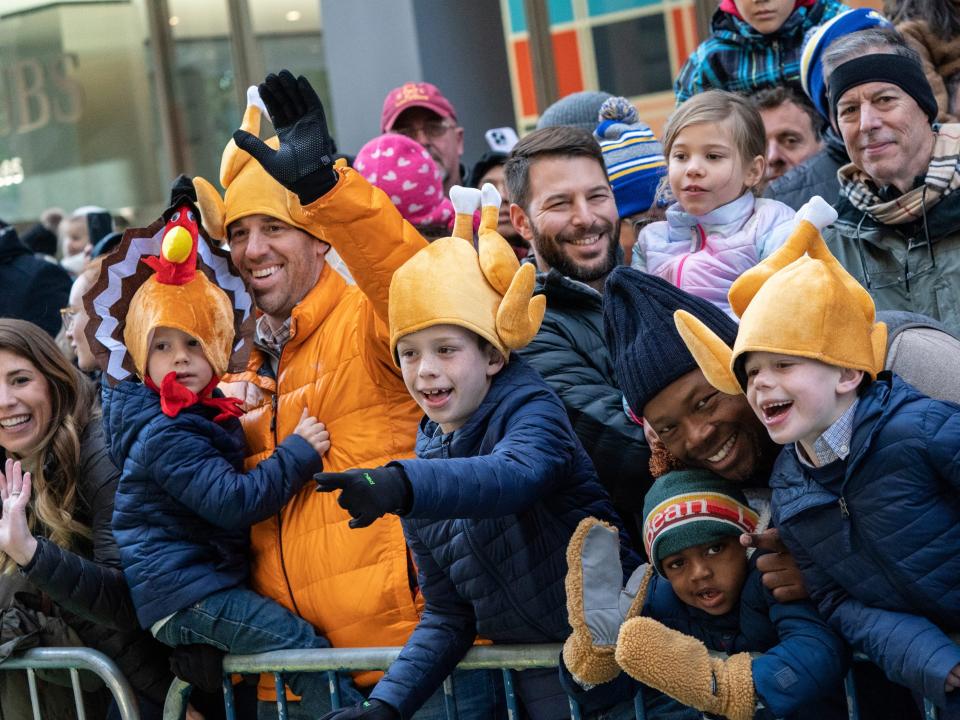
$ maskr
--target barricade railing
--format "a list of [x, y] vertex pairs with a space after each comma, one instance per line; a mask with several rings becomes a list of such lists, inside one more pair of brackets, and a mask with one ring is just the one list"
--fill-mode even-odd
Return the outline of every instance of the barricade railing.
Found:
[[0, 672], [22, 670], [26, 672], [34, 720], [42, 720], [36, 674], [36, 670], [68, 670], [70, 678], [78, 720], [87, 720], [79, 674], [80, 669], [96, 674], [103, 682], [114, 698], [121, 720], [140, 720], [139, 710], [132, 688], [113, 660], [97, 650], [84, 647], [45, 647], [31, 649], [11, 656], [0, 662]]
[[[282, 674], [289, 672], [322, 672], [326, 674], [332, 708], [337, 709], [341, 704], [337, 673], [370, 670], [386, 670], [399, 654], [401, 647], [384, 648], [351, 648], [288, 650], [250, 655], [227, 655], [224, 659], [224, 695], [227, 720], [235, 720], [233, 689], [230, 679], [231, 674], [272, 674], [278, 698], [278, 720], [286, 720], [287, 710]], [[471, 649], [457, 667], [461, 670], [501, 670], [508, 713], [510, 719], [519, 717], [513, 673], [528, 669], [557, 667], [562, 644], [478, 646]], [[169, 688], [164, 708], [163, 720], [183, 720], [191, 686], [176, 679]], [[852, 671], [844, 679], [849, 720], [860, 720]], [[453, 685], [448, 677], [443, 686], [447, 720], [474, 720], [469, 718], [458, 718], [453, 693]], [[646, 720], [642, 690], [633, 698], [635, 720]], [[931, 702], [925, 701], [925, 720], [938, 720], [938, 711]], [[570, 699], [571, 720], [582, 720], [583, 715], [578, 703]], [[854, 661], [867, 661], [863, 656], [854, 655]], [[722, 658], [722, 653], [710, 653]]]

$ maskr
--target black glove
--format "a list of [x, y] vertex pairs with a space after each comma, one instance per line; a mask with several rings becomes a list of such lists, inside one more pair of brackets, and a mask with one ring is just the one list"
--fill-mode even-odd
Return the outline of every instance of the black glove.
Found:
[[401, 717], [393, 707], [377, 699], [364, 701], [356, 706], [333, 711], [323, 716], [320, 720], [397, 720]]
[[280, 142], [279, 148], [276, 152], [257, 137], [243, 130], [237, 130], [232, 136], [238, 147], [247, 152], [261, 164], [268, 173], [287, 189], [297, 194], [302, 205], [307, 205], [328, 192], [336, 184], [338, 176], [333, 167], [336, 144], [330, 136], [322, 103], [306, 78], [302, 76], [295, 79], [289, 71], [283, 69], [279, 75], [271, 74], [258, 87], [260, 95], [268, 111]]
[[180, 679], [207, 693], [217, 693], [221, 691], [223, 679], [223, 658], [226, 653], [215, 647], [204, 644], [190, 644], [175, 647], [169, 657], [169, 665], [172, 672]]
[[342, 491], [338, 500], [339, 505], [349, 512], [353, 518], [349, 523], [350, 528], [360, 528], [368, 526], [385, 513], [403, 514], [409, 510], [412, 499], [412, 489], [402, 467], [398, 465], [389, 465], [373, 469], [360, 469], [339, 473], [319, 473], [313, 476], [317, 483], [317, 492], [330, 492], [338, 489]]

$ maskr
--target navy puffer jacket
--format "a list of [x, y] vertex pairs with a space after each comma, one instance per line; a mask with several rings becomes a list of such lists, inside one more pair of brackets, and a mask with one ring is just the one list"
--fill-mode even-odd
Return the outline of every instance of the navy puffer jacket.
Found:
[[322, 468], [320, 458], [306, 439], [290, 434], [272, 455], [247, 473], [240, 472], [247, 447], [237, 418], [214, 424], [216, 410], [199, 404], [185, 409], [172, 419], [162, 413], [158, 394], [138, 382], [126, 381], [104, 390], [103, 415], [112, 456], [122, 471], [114, 507], [113, 528], [139, 622], [145, 628], [215, 592], [243, 585], [248, 578], [248, 526], [278, 512], [289, 497]]
[[960, 406], [925, 397], [898, 377], [883, 373], [862, 397], [855, 411], [853, 434], [848, 458], [814, 470], [799, 463], [794, 446], [787, 446], [778, 459], [772, 477], [774, 523], [803, 571], [806, 584], [821, 613], [853, 646], [877, 663], [890, 679], [924, 695], [942, 707], [960, 710], [960, 693], [951, 693], [948, 707], [943, 683], [950, 669], [960, 663], [960, 647], [944, 634], [960, 632]]
[[[417, 440], [417, 459], [400, 461], [413, 489], [413, 505], [402, 524], [418, 568], [425, 608], [420, 622], [398, 658], [370, 696], [386, 701], [407, 718], [441, 683], [479, 635], [496, 643], [540, 643], [564, 641], [569, 634], [565, 600], [566, 546], [580, 519], [591, 515], [620, 524], [590, 460], [573, 431], [563, 404], [536, 372], [516, 357], [495, 377], [485, 399], [463, 427], [444, 436], [435, 422], [422, 420]], [[623, 542], [621, 552], [627, 574], [635, 568], [638, 559]]]

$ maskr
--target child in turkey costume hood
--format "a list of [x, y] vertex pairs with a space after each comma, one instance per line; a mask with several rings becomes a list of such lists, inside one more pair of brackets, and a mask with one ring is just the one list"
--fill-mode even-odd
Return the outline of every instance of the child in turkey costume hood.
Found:
[[[140, 624], [166, 645], [206, 643], [227, 652], [244, 654], [291, 648], [328, 647], [307, 622], [248, 588], [248, 527], [274, 513], [322, 466], [321, 455], [330, 447], [329, 434], [305, 409], [297, 429], [268, 457], [247, 473], [241, 471], [247, 445], [239, 422], [239, 401], [225, 397], [215, 387], [228, 366], [242, 320], [251, 321], [252, 301], [228, 255], [212, 248], [200, 228], [192, 188], [187, 186], [159, 221], [145, 231], [128, 232], [102, 272], [101, 279], [88, 296], [91, 341], [111, 385], [104, 388], [104, 419], [114, 461], [122, 468], [113, 517], [113, 528]], [[307, 703], [328, 693], [322, 677], [291, 673], [287, 682]]]

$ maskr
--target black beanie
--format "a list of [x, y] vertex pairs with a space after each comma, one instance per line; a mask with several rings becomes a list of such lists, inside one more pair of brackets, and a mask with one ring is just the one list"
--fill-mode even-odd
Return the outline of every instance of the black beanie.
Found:
[[22, 242], [35, 253], [53, 256], [57, 254], [57, 247], [58, 243], [56, 234], [41, 224], [38, 223], [27, 230], [21, 237]]
[[639, 417], [648, 401], [674, 381], [698, 367], [676, 329], [673, 316], [677, 309], [686, 310], [700, 320], [731, 347], [737, 335], [738, 325], [719, 308], [708, 301], [692, 295], [657, 277], [628, 267], [618, 267], [607, 278], [603, 297], [604, 330], [617, 381], [631, 410]]

